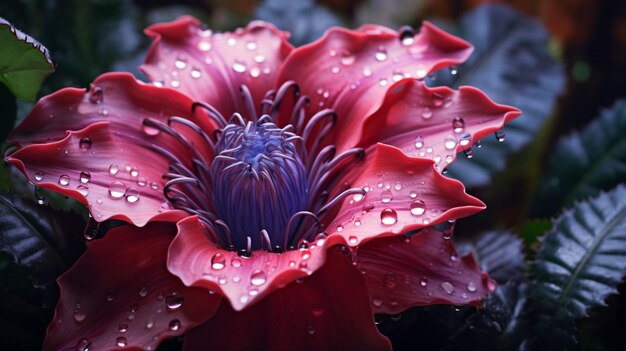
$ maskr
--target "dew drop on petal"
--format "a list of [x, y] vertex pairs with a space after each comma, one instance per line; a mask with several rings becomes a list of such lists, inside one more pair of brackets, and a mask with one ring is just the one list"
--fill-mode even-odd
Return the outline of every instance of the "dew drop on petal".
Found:
[[460, 133], [464, 131], [465, 125], [463, 118], [459, 117], [455, 117], [452, 122], [452, 127], [454, 132], [456, 133]]
[[116, 345], [119, 347], [125, 347], [127, 344], [127, 339], [124, 337], [118, 337], [116, 340]]
[[343, 51], [341, 56], [341, 64], [348, 66], [352, 65], [355, 61], [355, 56], [351, 54], [351, 53], [347, 51]]
[[363, 75], [366, 77], [370, 77], [372, 74], [372, 70], [367, 66], [366, 65], [363, 69]]
[[226, 260], [225, 256], [221, 253], [217, 253], [212, 256], [211, 261], [211, 265], [212, 269], [216, 270], [220, 270], [224, 268], [225, 266]]
[[174, 64], [176, 68], [180, 69], [184, 69], [187, 65], [186, 61], [184, 59], [180, 58], [174, 61], [176, 62]]
[[82, 338], [76, 343], [75, 348], [75, 350], [78, 351], [89, 351], [90, 346], [91, 348], [91, 343], [88, 339]]
[[58, 183], [63, 186], [68, 186], [70, 183], [70, 177], [67, 175], [61, 175], [59, 178]]
[[168, 326], [170, 331], [175, 331], [179, 330], [179, 329], [181, 325], [180, 321], [177, 319], [171, 320]]
[[397, 214], [395, 210], [390, 208], [388, 208], [381, 211], [381, 223], [385, 225], [392, 225], [396, 223], [398, 219]]
[[250, 41], [246, 43], [246, 48], [251, 51], [255, 50], [257, 47], [257, 46], [256, 42], [252, 41]]
[[250, 280], [251, 279], [250, 281], [252, 285], [257, 286], [263, 285], [266, 281], [266, 273], [260, 270], [257, 270], [252, 273]]
[[359, 240], [358, 239], [356, 236], [350, 236], [348, 239], [348, 243], [353, 246], [357, 244]]
[[122, 182], [118, 181], [113, 181], [109, 186], [109, 196], [113, 199], [119, 199], [123, 197], [125, 195], [126, 189], [125, 185]]
[[449, 135], [445, 137], [444, 142], [444, 147], [448, 150], [452, 150], [457, 147], [457, 142], [456, 137], [452, 135]]
[[180, 85], [180, 81], [176, 80], [172, 80], [170, 83], [170, 85], [174, 88], [178, 88]]
[[239, 61], [235, 61], [232, 67], [235, 72], [242, 73], [246, 72], [247, 68], [243, 62]]
[[205, 52], [210, 50], [211, 48], [211, 44], [208, 42], [204, 41], [200, 41], [198, 44], [198, 49]]
[[260, 54], [259, 54], [254, 57], [254, 61], [258, 63], [263, 63], [266, 59], [264, 55]]
[[421, 279], [419, 283], [421, 285], [419, 286], [426, 287], [428, 283], [427, 279], [423, 278], [424, 279]]
[[196, 68], [193, 68], [190, 72], [190, 76], [195, 79], [197, 79], [201, 77], [201, 75], [202, 75], [200, 70]]
[[465, 146], [469, 144], [471, 141], [472, 136], [470, 132], [464, 131], [459, 137], [459, 143], [461, 146]]
[[109, 173], [112, 175], [116, 175], [119, 171], [119, 166], [116, 164], [111, 164], [109, 168]]
[[166, 305], [169, 310], [177, 310], [181, 307], [182, 307], [184, 300], [182, 296], [180, 296], [172, 294], [173, 295], [168, 295], [165, 299], [165, 301]]
[[104, 93], [102, 88], [97, 86], [91, 89], [90, 94], [89, 101], [94, 104], [98, 104], [102, 103], [103, 99], [103, 95]]
[[497, 130], [494, 135], [498, 141], [499, 142], [503, 142], [505, 140], [506, 136], [505, 132], [502, 130]]
[[242, 261], [238, 258], [233, 258], [231, 261], [231, 265], [234, 267], [241, 267], [242, 265]]
[[231, 37], [232, 38], [228, 38], [227, 43], [227, 45], [231, 46], [235, 46], [237, 44], [237, 40], [236, 39]]
[[135, 203], [140, 200], [140, 195], [138, 191], [138, 190], [135, 189], [131, 187], [131, 188], [126, 189], [125, 193], [126, 199], [127, 202], [133, 204], [131, 203]]
[[451, 296], [454, 292], [454, 286], [449, 282], [444, 282], [440, 284], [441, 289], [446, 293]]
[[424, 140], [422, 136], [417, 136], [415, 139], [415, 146], [417, 149], [421, 149], [424, 145]]
[[410, 211], [412, 215], [418, 216], [424, 214], [425, 210], [425, 204], [423, 201], [419, 200], [414, 200], [410, 205]]
[[87, 315], [83, 312], [79, 310], [76, 310], [73, 315], [73, 319], [77, 322], [79, 323], [84, 321], [86, 319]]
[[250, 76], [254, 78], [256, 78], [260, 76], [261, 72], [260, 68], [258, 67], [252, 67], [250, 70]]
[[379, 81], [379, 85], [382, 87], [384, 87], [388, 85], [388, 83], [387, 79], [383, 78], [382, 77]]
[[127, 332], [128, 330], [128, 324], [124, 323], [120, 323], [122, 324], [119, 324], [118, 328], [118, 332], [123, 333]]
[[392, 201], [393, 197], [393, 195], [391, 191], [387, 189], [383, 191], [381, 195], [381, 202], [386, 203], [388, 203]]
[[433, 114], [431, 109], [427, 107], [424, 107], [423, 111], [422, 109], [422, 115], [421, 113], [422, 118], [427, 119], [428, 119], [432, 118]]
[[81, 183], [86, 184], [90, 181], [91, 177], [90, 173], [86, 171], [82, 171], [80, 174], [79, 179]]
[[149, 319], [146, 323], [146, 328], [149, 329], [153, 328], [154, 326], [154, 321], [151, 319]]
[[87, 186], [83, 185], [78, 185], [77, 188], [76, 188], [79, 193], [84, 196], [88, 196], [89, 190]]
[[45, 176], [43, 173], [39, 172], [37, 172], [36, 174], [35, 172], [34, 179], [35, 181], [39, 182], [43, 180]]
[[477, 287], [475, 283], [470, 281], [467, 285], [467, 290], [470, 292], [475, 292], [477, 291]]
[[385, 274], [383, 278], [383, 283], [386, 287], [390, 289], [394, 289], [397, 285], [397, 278], [394, 274], [388, 273], [389, 274]]
[[86, 150], [90, 149], [92, 145], [92, 141], [90, 138], [86, 137], [80, 139], [79, 144], [80, 149], [85, 150]]
[[362, 200], [365, 196], [364, 194], [360, 193], [355, 193], [353, 196], [353, 200], [356, 202], [358, 202]]
[[376, 307], [378, 307], [382, 306], [383, 302], [383, 301], [377, 298], [373, 298], [372, 301], [372, 305]]
[[160, 130], [154, 127], [144, 124], [142, 127], [143, 132], [147, 135], [150, 136], [155, 136], [159, 134], [160, 132]]
[[386, 60], [387, 58], [387, 52], [385, 48], [383, 47], [379, 47], [375, 54], [375, 58], [376, 60], [381, 62]]

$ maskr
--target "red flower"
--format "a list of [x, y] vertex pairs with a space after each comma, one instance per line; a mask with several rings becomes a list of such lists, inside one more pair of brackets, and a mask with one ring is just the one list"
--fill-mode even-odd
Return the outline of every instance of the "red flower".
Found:
[[470, 45], [425, 22], [418, 34], [370, 25], [355, 30], [331, 29], [320, 41], [295, 49], [286, 42], [288, 35], [265, 23], [255, 22], [230, 34], [203, 30], [195, 18], [185, 17], [171, 23], [151, 26], [145, 31], [154, 41], [142, 69], [152, 83], [146, 84], [125, 73], [108, 73], [96, 79], [90, 90], [67, 88], [42, 99], [9, 139], [19, 150], [6, 158], [37, 185], [85, 202], [95, 220], [120, 219], [131, 224], [111, 230], [105, 238], [88, 243], [87, 253], [59, 280], [62, 295], [44, 345], [47, 350], [132, 348], [152, 350], [165, 338], [185, 333], [185, 349], [360, 350], [390, 349], [389, 341], [379, 334], [373, 322], [373, 313], [397, 313], [413, 306], [441, 303], [475, 305], [494, 288], [471, 256], [458, 258], [450, 238], [454, 220], [483, 210], [483, 203], [465, 193], [462, 184], [439, 173], [458, 153], [520, 114], [515, 108], [495, 104], [476, 88], [428, 88], [421, 79], [432, 71], [464, 61], [472, 51]]

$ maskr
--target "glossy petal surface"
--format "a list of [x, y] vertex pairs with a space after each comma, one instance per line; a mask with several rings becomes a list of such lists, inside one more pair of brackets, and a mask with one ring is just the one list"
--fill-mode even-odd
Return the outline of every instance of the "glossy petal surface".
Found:
[[408, 157], [400, 149], [384, 144], [379, 144], [369, 151], [364, 160], [354, 163], [335, 188], [346, 186], [361, 188], [367, 191], [365, 196], [358, 194], [347, 198], [326, 230], [331, 236], [327, 239], [334, 242], [336, 236], [340, 236], [351, 246], [360, 245], [376, 237], [401, 234], [421, 228], [474, 214], [484, 209], [484, 204], [479, 200], [465, 193], [463, 185], [457, 181], [444, 177], [434, 169], [432, 160]]
[[423, 78], [433, 70], [463, 62], [471, 52], [471, 46], [462, 40], [446, 33], [430, 24], [426, 21], [418, 34], [401, 41], [399, 33], [384, 27], [372, 25], [366, 26], [354, 31], [338, 28], [331, 29], [318, 41], [295, 50], [286, 61], [279, 76], [279, 82], [294, 80], [311, 100], [311, 111], [315, 112], [324, 108], [332, 108], [338, 113], [338, 120], [333, 135], [333, 141], [341, 144], [341, 140], [349, 136], [356, 126], [362, 125], [364, 119], [380, 107], [387, 91], [393, 83], [406, 78]]
[[428, 227], [408, 238], [402, 236], [383, 238], [371, 241], [360, 247], [356, 255], [356, 265], [363, 272], [372, 299], [371, 302], [375, 313], [399, 313], [411, 307], [435, 304], [450, 304], [459, 305], [472, 304], [476, 305], [495, 288], [495, 283], [491, 282], [486, 273], [481, 272], [473, 256], [459, 257], [451, 240], [451, 228], [445, 231], [438, 231], [432, 227]]
[[245, 28], [233, 32], [217, 33], [202, 29], [198, 20], [191, 17], [185, 17], [170, 23], [158, 24], [147, 28], [146, 33], [155, 40], [141, 69], [156, 85], [174, 87], [197, 101], [209, 103], [218, 109], [227, 120], [236, 111], [249, 118], [247, 107], [242, 103], [239, 87], [244, 84], [250, 89], [255, 102], [255, 107], [259, 105], [266, 92], [274, 87], [278, 70], [286, 56], [291, 52], [292, 46], [287, 42], [288, 34], [277, 30], [273, 25], [260, 21], [252, 22]]
[[[148, 136], [143, 126], [143, 120], [149, 118], [164, 122], [171, 116], [184, 117], [201, 126], [210, 133], [213, 129], [200, 109], [192, 115], [191, 106], [193, 102], [190, 98], [171, 89], [164, 89], [142, 83], [127, 73], [108, 73], [102, 75], [95, 80], [88, 92], [83, 89], [66, 88], [40, 99], [28, 116], [11, 134], [8, 139], [10, 143], [25, 146], [35, 143], [45, 143], [62, 139], [67, 135], [67, 131], [75, 131], [80, 130], [95, 122], [109, 121], [115, 129], [126, 132], [137, 138]], [[154, 134], [149, 130], [148, 134]]]
[[187, 286], [195, 286], [216, 291], [227, 299], [235, 310], [239, 311], [265, 298], [279, 289], [299, 278], [306, 277], [323, 265], [326, 258], [326, 249], [324, 240], [312, 243], [308, 248], [283, 252], [279, 254], [260, 250], [254, 251], [249, 258], [239, 256], [236, 252], [227, 251], [219, 247], [211, 240], [207, 229], [198, 221], [197, 217], [190, 217], [178, 223], [178, 234], [173, 241], [168, 254], [168, 270], [182, 279]]
[[378, 351], [391, 349], [389, 341], [379, 333], [374, 323], [362, 276], [352, 265], [349, 259], [331, 249], [324, 267], [311, 276], [276, 291], [259, 303], [243, 311], [236, 312], [226, 304], [222, 304], [214, 318], [203, 325], [189, 332], [185, 339], [185, 351], [205, 350], [210, 343], [211, 349], [220, 350], [270, 350], [274, 351], [305, 350], [366, 350]]
[[[408, 81], [397, 85], [386, 97], [382, 107], [366, 120], [360, 132], [360, 141], [355, 143], [348, 138], [341, 140], [348, 145], [357, 144], [365, 148], [377, 142], [382, 142], [401, 148], [407, 155], [434, 159], [440, 171], [454, 161], [457, 152], [470, 148], [475, 142], [500, 129], [507, 123], [520, 115], [520, 111], [512, 107], [495, 104], [480, 90], [470, 87], [462, 87], [457, 91], [445, 87], [429, 88], [421, 81]], [[359, 134], [354, 132], [352, 139], [357, 139]]]
[[99, 122], [80, 131], [72, 132], [63, 140], [46, 144], [34, 144], [19, 150], [7, 158], [7, 162], [13, 164], [25, 174], [31, 182], [40, 187], [53, 190], [87, 204], [94, 219], [101, 221], [111, 218], [125, 220], [141, 227], [152, 220], [176, 221], [187, 216], [186, 212], [171, 209], [163, 194], [164, 181], [161, 176], [167, 172], [169, 161], [160, 154], [149, 149], [149, 141], [135, 140], [127, 134], [115, 132], [110, 122]]
[[61, 299], [56, 309], [54, 318], [48, 329], [44, 350], [105, 350], [126, 348], [145, 350], [154, 350], [160, 341], [166, 338], [182, 334], [189, 329], [204, 322], [214, 314], [219, 304], [220, 298], [207, 294], [205, 289], [187, 288], [174, 276], [167, 271], [165, 261], [167, 248], [176, 229], [172, 224], [156, 223], [143, 228], [128, 226], [113, 229], [102, 239], [89, 243], [87, 251], [66, 274], [60, 277]]

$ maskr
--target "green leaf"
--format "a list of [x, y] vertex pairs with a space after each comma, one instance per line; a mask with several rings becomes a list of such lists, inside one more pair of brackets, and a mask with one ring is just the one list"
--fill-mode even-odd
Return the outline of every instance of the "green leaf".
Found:
[[17, 98], [30, 101], [35, 101], [41, 85], [46, 76], [53, 72], [55, 68], [51, 60], [47, 49], [36, 40], [15, 28], [12, 24], [1, 18], [0, 19], [0, 58], [0, 82], [4, 83]]
[[82, 233], [85, 227], [85, 222], [81, 216], [69, 212], [53, 210], [47, 207], [35, 205], [31, 200], [12, 195], [0, 195], [0, 251], [8, 254], [17, 264], [26, 268], [34, 285], [43, 289], [48, 293], [48, 302], [56, 297], [56, 286], [55, 281], [58, 276], [72, 265], [84, 249]]
[[626, 272], [626, 186], [620, 185], [614, 190], [582, 203], [567, 211], [557, 219], [552, 230], [545, 237], [532, 269], [531, 294], [535, 332], [538, 336], [537, 345], [541, 345], [541, 349], [571, 349], [575, 344], [575, 322], [587, 314], [590, 308], [603, 305], [608, 295], [617, 292], [617, 287]]
[[626, 100], [620, 100], [612, 107], [604, 112], [580, 132], [576, 132], [560, 140], [551, 158], [551, 162], [534, 201], [532, 216], [554, 216], [560, 208], [572, 205], [574, 201], [597, 195], [601, 191], [611, 189], [626, 179], [626, 120]]
[[442, 350], [501, 350], [519, 350], [527, 334], [528, 322], [524, 315], [524, 308], [527, 298], [527, 289], [525, 284], [516, 282], [510, 282], [504, 285], [499, 286], [493, 294], [484, 300], [482, 308], [478, 310], [476, 314], [469, 318], [465, 328], [455, 334], [447, 340]]
[[550, 54], [548, 49], [549, 35], [539, 20], [527, 17], [504, 5], [483, 5], [463, 16], [456, 33], [473, 45], [475, 49], [468, 61], [459, 67], [457, 74], [453, 75], [447, 70], [438, 73], [434, 82], [437, 85], [447, 85], [455, 88], [464, 85], [474, 86], [485, 92], [495, 102], [516, 107], [522, 111], [522, 116], [505, 126], [506, 141], [500, 144], [496, 138], [484, 138], [481, 149], [476, 149], [472, 160], [461, 156], [448, 170], [451, 177], [462, 180], [467, 187], [487, 185], [494, 172], [504, 169], [508, 155], [520, 150], [533, 139], [550, 114], [564, 86], [564, 69]]
[[483, 233], [477, 238], [469, 242], [463, 243], [459, 245], [459, 251], [463, 255], [470, 251], [474, 254], [482, 270], [487, 272], [491, 278], [495, 280], [500, 284], [521, 278], [524, 272], [525, 263], [522, 248], [522, 242], [518, 237], [511, 233], [503, 231], [493, 231]]

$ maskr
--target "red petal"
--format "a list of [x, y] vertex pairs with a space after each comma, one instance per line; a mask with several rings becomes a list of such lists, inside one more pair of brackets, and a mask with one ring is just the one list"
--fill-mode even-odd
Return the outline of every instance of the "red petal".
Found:
[[379, 333], [374, 323], [363, 278], [347, 259], [332, 249], [328, 255], [328, 261], [322, 269], [299, 283], [293, 283], [285, 288], [276, 291], [259, 303], [243, 311], [237, 312], [227, 305], [222, 303], [214, 318], [186, 334], [184, 347], [186, 351], [206, 350], [208, 345], [214, 350], [271, 350], [275, 351], [300, 350], [390, 350], [391, 346], [388, 340]]
[[311, 274], [324, 264], [326, 257], [326, 248], [323, 239], [311, 244], [308, 249], [295, 250], [282, 253], [272, 253], [261, 250], [256, 251], [248, 258], [241, 257], [236, 253], [222, 249], [209, 239], [209, 233], [195, 216], [184, 219], [178, 223], [178, 234], [173, 241], [168, 254], [168, 269], [182, 280], [188, 286], [197, 286], [216, 291], [229, 300], [233, 308], [238, 311], [246, 308], [293, 281]]
[[402, 237], [389, 237], [371, 241], [360, 247], [356, 255], [356, 265], [364, 274], [375, 313], [399, 313], [411, 307], [435, 304], [449, 304], [460, 305], [469, 304], [480, 305], [480, 301], [495, 289], [495, 283], [488, 278], [487, 274], [481, 272], [472, 255], [459, 258], [450, 237], [451, 231], [447, 234], [429, 227], [408, 238]]
[[359, 133], [354, 133], [341, 140], [348, 148], [358, 143], [363, 148], [378, 142], [382, 142], [396, 146], [409, 155], [435, 159], [438, 169], [442, 170], [455, 159], [457, 152], [470, 148], [473, 143], [502, 128], [507, 123], [520, 115], [520, 111], [512, 107], [496, 104], [478, 89], [465, 86], [456, 91], [446, 87], [429, 88], [422, 81], [410, 81], [397, 84], [392, 93], [388, 94], [381, 108], [368, 118]]
[[212, 127], [203, 111], [199, 108], [194, 115], [191, 110], [192, 100], [175, 90], [158, 88], [141, 82], [128, 73], [107, 73], [97, 78], [93, 83], [88, 93], [83, 89], [65, 88], [41, 99], [23, 122], [9, 136], [9, 142], [22, 146], [59, 140], [65, 137], [69, 130], [80, 130], [95, 122], [110, 121], [115, 129], [131, 133], [138, 138], [153, 138], [153, 131], [143, 129], [143, 119], [150, 118], [165, 122], [170, 116], [178, 116], [186, 118], [201, 126], [208, 133], [212, 133]]
[[[335, 240], [340, 236], [350, 246], [359, 245], [376, 237], [401, 234], [425, 227], [474, 214], [484, 209], [484, 204], [479, 200], [465, 193], [463, 183], [443, 176], [434, 169], [432, 160], [408, 157], [400, 149], [384, 144], [379, 144], [368, 150], [365, 159], [353, 164], [351, 169], [341, 179], [337, 184], [341, 186], [362, 188], [367, 191], [365, 196], [355, 195], [346, 199], [326, 231], [333, 234], [327, 239], [333, 243], [342, 242]], [[342, 189], [334, 189], [335, 194]]]
[[[279, 76], [279, 82], [294, 80], [299, 84], [301, 89], [310, 99], [314, 112], [323, 108], [334, 108], [338, 115], [338, 119], [333, 139], [336, 143], [362, 125], [364, 119], [380, 107], [387, 91], [394, 82], [407, 78], [423, 78], [432, 71], [446, 66], [461, 63], [468, 57], [472, 50], [471, 46], [462, 40], [440, 30], [425, 21], [419, 33], [413, 37], [413, 45], [403, 45], [398, 33], [385, 27], [370, 25], [355, 31], [338, 28], [330, 29], [323, 38], [316, 42], [296, 49], [286, 61]], [[338, 152], [345, 150], [340, 148]]]
[[63, 140], [47, 144], [33, 144], [19, 150], [5, 159], [20, 169], [30, 181], [40, 187], [53, 190], [89, 205], [90, 212], [96, 221], [102, 221], [112, 218], [127, 221], [142, 227], [148, 222], [158, 220], [175, 222], [187, 216], [185, 212], [170, 209], [169, 204], [164, 200], [162, 175], [167, 172], [169, 162], [166, 158], [150, 149], [146, 142], [136, 139], [122, 131], [111, 130], [112, 126], [109, 122], [99, 122], [80, 131], [72, 132]]
[[245, 83], [251, 91], [257, 107], [267, 91], [273, 88], [278, 70], [285, 58], [293, 49], [287, 41], [288, 33], [280, 31], [270, 24], [259, 21], [252, 22], [245, 28], [230, 32], [213, 34], [210, 30], [203, 30], [198, 20], [192, 17], [183, 17], [173, 22], [154, 25], [146, 29], [146, 34], [155, 40], [141, 69], [152, 81], [162, 85], [174, 87], [190, 96], [195, 100], [209, 103], [218, 109], [227, 120], [235, 112], [239, 112], [246, 117], [246, 109], [240, 94], [240, 86]]
[[209, 295], [206, 290], [186, 287], [174, 276], [167, 271], [165, 262], [167, 249], [175, 232], [173, 225], [156, 223], [143, 228], [128, 226], [113, 229], [102, 239], [88, 243], [88, 249], [69, 271], [59, 278], [61, 297], [52, 322], [48, 328], [43, 350], [87, 350], [105, 350], [125, 347], [146, 350], [154, 350], [161, 340], [182, 334], [187, 330], [206, 321], [214, 314], [221, 299]]

